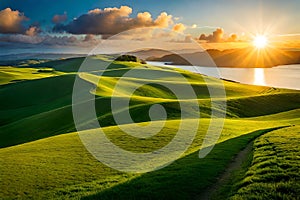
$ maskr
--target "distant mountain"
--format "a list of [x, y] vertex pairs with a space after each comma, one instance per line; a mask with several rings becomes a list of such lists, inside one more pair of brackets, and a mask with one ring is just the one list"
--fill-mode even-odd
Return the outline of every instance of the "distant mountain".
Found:
[[165, 55], [161, 57], [153, 58], [154, 57], [146, 59], [150, 61], [170, 62], [174, 65], [189, 65], [208, 66], [229, 67], [243, 67], [247, 68], [256, 67], [272, 67], [280, 65], [296, 64], [300, 64], [300, 51], [290, 50], [268, 49], [257, 50], [252, 48], [247, 48], [243, 49], [233, 49], [221, 51], [219, 50], [211, 49], [204, 52], [200, 52], [183, 54], [173, 54]]
[[[129, 52], [131, 55], [134, 55], [142, 59], [148, 59], [146, 60], [153, 59], [159, 57], [161, 57], [167, 55], [172, 54], [172, 50], [168, 51], [169, 50], [155, 49], [144, 49], [142, 50], [141, 50]], [[181, 53], [192, 53], [196, 51], [197, 50], [191, 49], [184, 49], [180, 50], [176, 50], [176, 52]]]

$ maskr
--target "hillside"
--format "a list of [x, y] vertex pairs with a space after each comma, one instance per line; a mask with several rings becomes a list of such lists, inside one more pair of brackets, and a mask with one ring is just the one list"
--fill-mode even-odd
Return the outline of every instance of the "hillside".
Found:
[[[127, 52], [138, 57], [145, 60], [146, 59], [162, 57], [163, 56], [168, 55], [172, 52], [171, 48], [170, 50], [157, 49], [153, 49], [149, 48], [151, 49], [143, 49], [130, 52]], [[194, 53], [195, 51], [195, 49], [182, 49], [178, 50], [178, 49], [175, 51], [181, 54]]]
[[[3, 66], [0, 90], [1, 97], [0, 104], [1, 127], [0, 140], [0, 199], [158, 199], [187, 199], [196, 198], [216, 181], [236, 154], [252, 141], [256, 141], [255, 151], [260, 141], [264, 141], [267, 136], [284, 134], [284, 138], [294, 137], [296, 133], [295, 125], [300, 126], [300, 91], [246, 85], [208, 77], [177, 69], [158, 67], [136, 62], [115, 61], [108, 55], [90, 56], [86, 69], [77, 72], [85, 58], [70, 58], [18, 66]], [[89, 86], [89, 95], [95, 97], [95, 108], [98, 120], [106, 136], [116, 145], [131, 152], [150, 152], [166, 146], [174, 137], [182, 123], [191, 125], [200, 119], [196, 135], [188, 149], [173, 163], [162, 169], [146, 173], [127, 173], [118, 171], [107, 166], [96, 160], [85, 148], [75, 127], [72, 111], [72, 99], [73, 87], [76, 76]], [[154, 136], [147, 138], [137, 138], [127, 134], [123, 128], [131, 130], [136, 134], [147, 134], [136, 129], [136, 125], [142, 127], [149, 125], [149, 108], [155, 104], [160, 104], [166, 109], [167, 117], [164, 127]], [[207, 157], [199, 159], [198, 155], [206, 133], [209, 127], [216, 131], [218, 127], [210, 126], [213, 108], [219, 114], [225, 114], [224, 127], [215, 147]], [[111, 102], [112, 94], [121, 103], [130, 97], [129, 112], [135, 124], [127, 123], [117, 124], [112, 113]], [[190, 86], [197, 96], [194, 100], [189, 95], [179, 98], [168, 88], [176, 88], [183, 91]], [[180, 105], [183, 101], [187, 105], [199, 104], [197, 108], [187, 106], [188, 117], [181, 117]], [[209, 89], [221, 92], [223, 84], [225, 88], [227, 97], [215, 95], [211, 100]], [[218, 105], [226, 100], [227, 110], [212, 106], [213, 99]], [[244, 195], [243, 191], [252, 191], [251, 187], [242, 189], [248, 185], [242, 185], [236, 196]], [[283, 161], [283, 165], [298, 162], [295, 156]], [[154, 128], [160, 126], [163, 121], [159, 117], [151, 123]], [[93, 133], [93, 129], [86, 129], [82, 134], [88, 135]], [[119, 109], [114, 114], [122, 116], [126, 111]], [[91, 119], [86, 119], [85, 124], [88, 128]], [[291, 168], [291, 173], [297, 173], [297, 168]], [[186, 82], [178, 76], [185, 77]], [[40, 69], [51, 69], [46, 72]], [[138, 88], [132, 93], [132, 88]], [[89, 101], [79, 103], [84, 105]], [[251, 169], [257, 167], [251, 164]], [[290, 142], [285, 138], [284, 143]], [[177, 146], [183, 145], [178, 141]], [[300, 153], [294, 150], [295, 155]]]

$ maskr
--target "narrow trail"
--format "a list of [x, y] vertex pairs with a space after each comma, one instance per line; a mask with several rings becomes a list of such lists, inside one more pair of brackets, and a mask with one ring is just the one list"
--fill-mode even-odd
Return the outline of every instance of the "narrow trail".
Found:
[[233, 171], [240, 169], [243, 162], [247, 159], [247, 155], [251, 152], [253, 145], [253, 141], [251, 141], [245, 148], [236, 155], [232, 162], [228, 165], [226, 169], [223, 173], [218, 179], [217, 182], [205, 190], [204, 193], [200, 194], [196, 199], [203, 200], [210, 200], [212, 196], [223, 184], [224, 183], [228, 181]]

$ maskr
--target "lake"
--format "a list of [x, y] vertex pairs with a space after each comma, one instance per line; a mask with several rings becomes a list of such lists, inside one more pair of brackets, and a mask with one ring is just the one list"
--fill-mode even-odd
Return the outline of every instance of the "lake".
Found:
[[284, 65], [271, 68], [224, 68], [220, 67], [218, 68], [198, 66], [173, 65], [167, 65], [162, 62], [157, 62], [147, 61], [147, 63], [152, 65], [165, 67], [176, 68], [184, 69], [192, 72], [199, 73], [213, 77], [226, 79], [235, 81], [246, 84], [258, 85], [274, 87], [300, 90], [300, 64], [292, 65]]

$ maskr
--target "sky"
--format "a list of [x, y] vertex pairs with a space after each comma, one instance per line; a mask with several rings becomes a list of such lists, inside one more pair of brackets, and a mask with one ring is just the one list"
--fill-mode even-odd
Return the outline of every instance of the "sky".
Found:
[[[167, 28], [185, 35], [184, 41], [188, 41], [188, 38], [198, 39], [203, 33], [202, 39], [212, 43], [225, 42], [234, 42], [244, 40], [244, 35], [259, 34], [266, 34], [274, 36], [281, 36], [298, 35], [300, 32], [300, 16], [298, 12], [300, 9], [300, 0], [253, 0], [249, 1], [239, 0], [174, 0], [170, 1], [154, 0], [125, 0], [121, 1], [111, 0], [107, 1], [101, 0], [25, 0], [1, 0], [0, 5], [0, 46], [11, 49], [11, 52], [23, 49], [33, 49], [37, 47], [45, 46], [50, 49], [57, 46], [66, 48], [74, 46], [79, 47], [90, 47], [95, 44], [100, 40], [106, 39], [114, 35], [127, 30], [138, 28], [150, 27], [159, 28]], [[146, 37], [153, 37], [148, 32]], [[0, 54], [4, 51], [2, 47]]]

